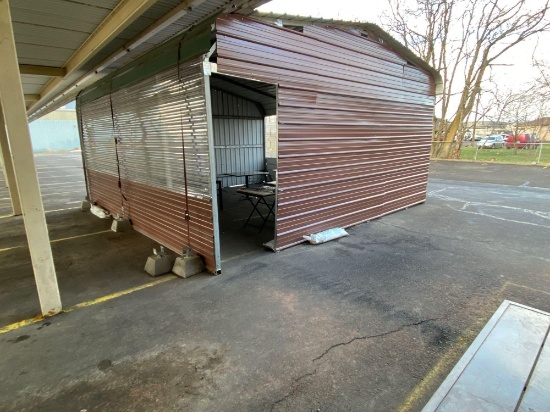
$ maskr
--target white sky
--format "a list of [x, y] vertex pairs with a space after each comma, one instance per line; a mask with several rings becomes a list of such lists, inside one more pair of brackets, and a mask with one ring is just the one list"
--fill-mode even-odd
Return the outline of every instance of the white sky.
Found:
[[[368, 21], [382, 26], [380, 16], [388, 8], [386, 0], [340, 0], [336, 1], [332, 0], [273, 0], [259, 8], [260, 11], [291, 14], [335, 19]], [[537, 40], [533, 38], [507, 52], [497, 63], [504, 64], [512, 64], [512, 66], [495, 66], [491, 68], [495, 82], [506, 88], [519, 89], [521, 85], [531, 80], [538, 72], [531, 66], [532, 56]], [[550, 33], [545, 33], [539, 40], [537, 55], [550, 59]]]

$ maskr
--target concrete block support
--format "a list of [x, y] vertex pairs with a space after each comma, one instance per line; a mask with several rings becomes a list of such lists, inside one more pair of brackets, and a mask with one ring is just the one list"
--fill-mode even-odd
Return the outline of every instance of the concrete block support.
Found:
[[0, 108], [0, 155], [2, 158], [2, 167], [6, 180], [6, 184], [9, 190], [10, 199], [12, 207], [12, 212], [14, 216], [18, 216], [22, 214], [20, 199], [16, 181], [12, 158], [11, 155], [6, 128], [3, 112]]
[[166, 253], [163, 247], [161, 245], [159, 253], [155, 249], [153, 255], [149, 256], [146, 262], [144, 270], [150, 275], [154, 277], [162, 275], [171, 272], [174, 264], [175, 258], [172, 254]]
[[85, 200], [81, 202], [81, 211], [90, 211], [91, 207], [91, 203], [87, 200]]
[[191, 253], [186, 255], [177, 257], [171, 272], [183, 278], [187, 278], [195, 275], [204, 271], [205, 267], [204, 263], [200, 257], [200, 256]]
[[111, 227], [112, 232], [124, 232], [128, 231], [132, 229], [132, 225], [129, 219], [113, 219]]
[[0, 60], [2, 67], [0, 78], [0, 104], [3, 111], [15, 178], [19, 192], [21, 206], [38, 293], [42, 314], [48, 316], [61, 312], [62, 308], [50, 243], [34, 160], [23, 92], [19, 72], [9, 4], [8, 0], [0, 0]]

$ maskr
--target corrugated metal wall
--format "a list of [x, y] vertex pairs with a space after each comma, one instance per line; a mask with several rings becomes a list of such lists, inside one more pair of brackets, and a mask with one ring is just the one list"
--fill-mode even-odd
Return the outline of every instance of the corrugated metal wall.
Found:
[[90, 200], [116, 216], [123, 216], [123, 198], [119, 184], [119, 174], [117, 164], [115, 141], [110, 96], [105, 96], [88, 103], [78, 108], [78, 114], [80, 122], [83, 156]]
[[408, 64], [405, 59], [376, 42], [341, 30], [309, 26], [301, 33], [238, 16], [225, 16], [217, 19], [217, 69], [219, 73], [248, 78], [279, 85], [278, 92], [278, 189], [276, 249], [281, 249], [302, 241], [302, 236], [329, 228], [350, 226], [425, 201], [434, 99], [434, 82], [428, 74]]
[[[114, 214], [121, 214], [130, 218], [134, 228], [180, 254], [187, 245], [205, 258], [207, 268], [212, 272], [216, 271], [209, 149], [207, 127], [204, 76], [202, 70], [202, 58], [195, 59], [163, 71], [140, 82], [80, 106], [83, 143], [91, 201], [104, 207]], [[186, 220], [186, 210], [190, 216]], [[115, 205], [117, 198], [120, 206]]]
[[[211, 94], [212, 100], [213, 123], [216, 164], [217, 175], [222, 174], [265, 169], [264, 129], [263, 117], [257, 106], [253, 103], [222, 91], [213, 89]], [[222, 180], [224, 187], [246, 183], [244, 177], [224, 177]]]

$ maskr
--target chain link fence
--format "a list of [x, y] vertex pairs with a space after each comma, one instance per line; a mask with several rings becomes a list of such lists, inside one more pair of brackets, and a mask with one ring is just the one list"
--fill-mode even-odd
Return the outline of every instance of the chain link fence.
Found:
[[[461, 143], [460, 154], [460, 160], [470, 161], [520, 164], [530, 164], [535, 165], [550, 166], [550, 142], [540, 142], [524, 145], [518, 142], [517, 149], [505, 145], [501, 147], [478, 147], [477, 141], [472, 148], [471, 141]], [[450, 150], [452, 154], [457, 143], [455, 142], [437, 142], [436, 152], [432, 154], [433, 158], [442, 158], [436, 154], [440, 154], [445, 151], [446, 145], [451, 145]]]

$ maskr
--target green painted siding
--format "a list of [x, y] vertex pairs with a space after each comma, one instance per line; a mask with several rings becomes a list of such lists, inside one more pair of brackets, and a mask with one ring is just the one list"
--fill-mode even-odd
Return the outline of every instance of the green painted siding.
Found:
[[77, 105], [81, 105], [85, 103], [96, 99], [150, 77], [172, 66], [176, 65], [178, 61], [184, 61], [189, 59], [202, 53], [206, 53], [211, 48], [212, 25], [216, 18], [215, 17], [203, 23], [192, 30], [179, 37], [173, 39], [140, 57], [126, 66], [119, 69], [110, 75], [102, 79], [97, 83], [85, 89], [77, 98]]

